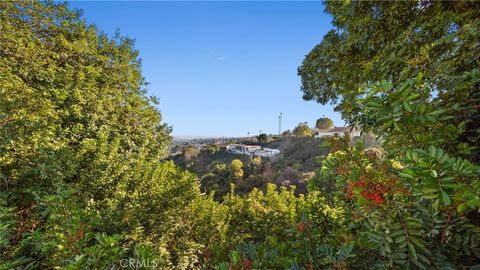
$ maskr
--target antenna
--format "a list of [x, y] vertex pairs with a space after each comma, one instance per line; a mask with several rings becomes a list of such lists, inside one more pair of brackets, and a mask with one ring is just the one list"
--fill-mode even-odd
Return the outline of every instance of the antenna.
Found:
[[280, 113], [280, 115], [278, 117], [279, 121], [278, 134], [279, 135], [281, 135], [281, 127], [282, 117], [282, 113]]

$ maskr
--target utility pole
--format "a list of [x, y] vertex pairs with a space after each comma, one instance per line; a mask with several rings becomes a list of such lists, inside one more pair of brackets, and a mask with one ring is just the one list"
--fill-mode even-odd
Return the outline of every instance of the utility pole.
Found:
[[282, 117], [282, 113], [280, 113], [279, 117], [278, 115], [279, 122], [278, 135], [281, 135], [281, 127]]

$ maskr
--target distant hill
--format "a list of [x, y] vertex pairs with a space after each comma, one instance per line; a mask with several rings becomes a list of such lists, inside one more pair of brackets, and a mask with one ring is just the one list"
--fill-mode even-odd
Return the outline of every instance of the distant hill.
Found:
[[[193, 139], [182, 141], [177, 144], [170, 158], [177, 165], [197, 174], [199, 178], [208, 176], [203, 183], [205, 191], [209, 191], [209, 186], [214, 186], [217, 191], [222, 194], [229, 190], [229, 183], [235, 183], [239, 188], [240, 193], [247, 192], [254, 187], [260, 188], [265, 187], [267, 183], [274, 183], [280, 186], [296, 186], [297, 193], [303, 193], [305, 189], [305, 182], [315, 170], [320, 167], [319, 157], [328, 154], [329, 150], [323, 145], [323, 140], [310, 137], [282, 136], [270, 136], [267, 142], [260, 143], [254, 138], [227, 138]], [[253, 166], [251, 157], [247, 155], [235, 154], [227, 152], [224, 147], [230, 142], [252, 144], [280, 150], [280, 155], [274, 158], [262, 158], [261, 166]], [[235, 181], [227, 172], [218, 177], [218, 166], [227, 167], [235, 158], [243, 162], [244, 181]]]

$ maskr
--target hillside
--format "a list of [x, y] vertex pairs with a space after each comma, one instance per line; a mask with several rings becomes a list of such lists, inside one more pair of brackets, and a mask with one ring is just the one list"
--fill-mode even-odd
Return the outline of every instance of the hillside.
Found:
[[[254, 164], [253, 158], [247, 155], [237, 154], [227, 152], [224, 147], [219, 147], [215, 143], [199, 146], [183, 145], [183, 151], [177, 151], [170, 158], [175, 164], [196, 174], [202, 181], [202, 187], [205, 192], [215, 191], [218, 199], [228, 192], [231, 184], [235, 183], [237, 186], [237, 191], [241, 193], [245, 193], [250, 191], [254, 188], [259, 188], [264, 191], [266, 186], [269, 182], [284, 187], [296, 186], [296, 194], [306, 193], [306, 181], [320, 165], [320, 158], [329, 152], [327, 147], [323, 146], [323, 140], [310, 137], [284, 136], [275, 136], [270, 138], [267, 142], [257, 142], [253, 139], [242, 141], [248, 144], [253, 145], [257, 144], [269, 148], [280, 149], [280, 154], [274, 158], [261, 158], [260, 164]], [[228, 172], [228, 166], [234, 160], [240, 160], [243, 165], [243, 175], [242, 180], [235, 180], [233, 176]]]

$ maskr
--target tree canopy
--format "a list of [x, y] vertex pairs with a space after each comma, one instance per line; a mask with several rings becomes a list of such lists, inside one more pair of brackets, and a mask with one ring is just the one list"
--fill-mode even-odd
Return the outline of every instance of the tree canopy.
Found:
[[[69, 10], [66, 4], [30, 1], [8, 2], [0, 2], [0, 230], [0, 268], [10, 269], [22, 264], [28, 264], [34, 268], [72, 267], [76, 269], [103, 269], [115, 264], [124, 256], [142, 256], [156, 249], [159, 266], [182, 265], [187, 249], [175, 231], [182, 230], [182, 236], [196, 242], [187, 231], [181, 228], [189, 222], [182, 221], [192, 208], [208, 206], [209, 199], [201, 196], [194, 175], [176, 168], [169, 162], [163, 162], [170, 139], [170, 129], [162, 120], [156, 99], [146, 95], [146, 83], [141, 73], [141, 60], [132, 40], [118, 35], [111, 39], [91, 25], [87, 25], [77, 12]], [[165, 245], [171, 247], [167, 252], [161, 252]]]
[[464, 97], [465, 106], [473, 106], [478, 98], [479, 64], [480, 3], [475, 1], [418, 1], [399, 2], [377, 1], [325, 1], [325, 11], [333, 16], [334, 29], [324, 36], [322, 41], [306, 56], [297, 73], [301, 76], [304, 99], [316, 101], [323, 104], [330, 103], [338, 104], [336, 108], [347, 120], [352, 115], [360, 113], [361, 109], [355, 101], [365, 93], [365, 86], [375, 81], [386, 80], [395, 83], [411, 78], [422, 72], [424, 81], [435, 88], [438, 99], [448, 103]]
[[233, 159], [230, 165], [230, 170], [232, 174], [236, 179], [241, 180], [243, 176], [244, 172], [243, 171], [243, 163], [242, 161], [238, 159]]
[[264, 133], [262, 133], [257, 136], [257, 140], [260, 142], [263, 142], [264, 143], [268, 141], [268, 135]]
[[326, 117], [322, 117], [322, 118], [317, 119], [315, 127], [318, 129], [327, 129], [333, 127], [333, 122], [330, 118]]
[[299, 136], [313, 136], [313, 132], [311, 128], [306, 124], [308, 123], [300, 123], [294, 128], [293, 133], [294, 135]]
[[364, 149], [361, 142], [353, 144], [348, 137], [334, 137], [326, 139], [333, 151], [322, 163], [322, 168], [312, 180], [311, 188], [334, 194], [329, 200], [346, 206], [345, 218], [351, 229], [351, 249], [340, 242], [336, 245], [347, 257], [351, 250], [356, 250], [356, 254], [340, 264], [358, 265], [368, 262], [368, 268], [467, 268], [479, 264], [480, 256], [474, 251], [479, 246], [464, 243], [476, 243], [479, 238], [480, 172], [478, 149], [480, 135], [479, 124], [480, 56], [479, 36], [480, 30], [480, 11], [478, 2], [442, 2], [432, 1], [410, 2], [350, 1], [344, 2], [328, 1], [325, 10], [333, 16], [336, 29], [329, 32], [317, 46], [308, 54], [299, 70], [305, 99], [313, 99], [321, 103], [337, 103], [336, 108], [350, 124], [361, 127], [365, 132], [371, 132], [384, 140], [381, 149]]

